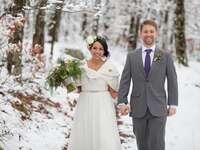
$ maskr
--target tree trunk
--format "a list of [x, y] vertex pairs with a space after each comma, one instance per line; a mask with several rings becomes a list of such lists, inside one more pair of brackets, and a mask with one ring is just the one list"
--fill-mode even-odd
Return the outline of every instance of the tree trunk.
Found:
[[41, 8], [44, 7], [45, 7], [47, 2], [47, 0], [40, 0], [38, 3], [38, 13], [36, 17], [35, 32], [33, 36], [33, 40], [32, 47], [34, 47], [36, 43], [37, 44], [39, 44], [44, 50], [44, 35], [45, 19], [44, 21], [45, 15], [45, 9]]
[[99, 16], [97, 15], [94, 20], [94, 23], [92, 28], [93, 30], [93, 32], [95, 35], [98, 34], [99, 28]]
[[[100, 16], [98, 15], [96, 15], [94, 19], [94, 23], [92, 28], [93, 30], [93, 32], [94, 34], [98, 34], [99, 28], [99, 22]], [[100, 7], [99, 9], [101, 2], [101, 0], [95, 0], [95, 7], [99, 8], [98, 12], [99, 10], [100, 12]]]
[[61, 15], [63, 6], [64, 4], [64, 0], [62, 0], [62, 3], [60, 3], [60, 2], [56, 4], [55, 9], [55, 11], [53, 15], [52, 13], [51, 20], [48, 26], [49, 28], [49, 34], [51, 37], [51, 55], [53, 55], [53, 50], [55, 41], [58, 41], [58, 32], [60, 24]]
[[179, 63], [185, 66], [188, 66], [188, 61], [186, 53], [186, 49], [185, 32], [185, 15], [184, 4], [184, 0], [176, 0], [176, 7], [175, 14], [176, 12], [175, 28], [176, 28], [175, 37], [176, 54], [177, 60], [178, 58], [178, 63]]
[[81, 26], [81, 31], [83, 35], [83, 36], [85, 40], [88, 34], [86, 30], [86, 29], [88, 22], [87, 17], [87, 13], [84, 13], [83, 16], [83, 20]]
[[131, 18], [129, 30], [128, 45], [128, 51], [133, 50], [136, 48], [137, 44], [138, 34], [139, 26], [140, 18], [137, 16], [131, 16]]
[[17, 75], [15, 76], [21, 75], [22, 71], [22, 50], [23, 35], [24, 21], [24, 17], [23, 7], [25, 4], [25, 0], [14, 0], [14, 4], [11, 6], [10, 11], [13, 17], [17, 17], [21, 16], [21, 18], [13, 22], [12, 28], [10, 32], [10, 38], [8, 39], [9, 45], [9, 49], [7, 52], [7, 69], [9, 74]]
[[169, 33], [168, 28], [168, 14], [169, 16], [168, 10], [164, 12], [166, 13], [162, 16], [160, 16], [164, 18], [163, 26], [162, 24], [163, 28], [162, 26], [162, 44], [161, 42], [162, 46], [162, 49], [165, 50], [169, 51], [170, 44], [169, 46], [170, 42], [169, 44], [168, 31]]

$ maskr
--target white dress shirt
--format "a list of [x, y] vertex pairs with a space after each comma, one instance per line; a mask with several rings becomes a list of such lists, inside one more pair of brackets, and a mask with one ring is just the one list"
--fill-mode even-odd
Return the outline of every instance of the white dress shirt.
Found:
[[144, 46], [142, 46], [142, 55], [143, 65], [144, 67], [146, 54], [145, 50], [148, 49], [152, 49], [152, 52], [150, 54], [151, 62], [151, 66], [153, 61], [155, 51], [155, 47], [157, 46], [153, 45], [152, 47], [148, 48]]

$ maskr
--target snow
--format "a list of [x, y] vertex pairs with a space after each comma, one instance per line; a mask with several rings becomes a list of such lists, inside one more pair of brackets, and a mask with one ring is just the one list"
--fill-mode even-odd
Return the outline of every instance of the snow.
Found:
[[[83, 18], [80, 17], [81, 13], [74, 14], [77, 12], [88, 12], [89, 15], [93, 13], [101, 17], [100, 22], [106, 22], [110, 27], [108, 31], [100, 28], [100, 31], [109, 36], [109, 41], [112, 45], [117, 37], [122, 37], [122, 32], [129, 26], [128, 22], [131, 11], [141, 14], [141, 20], [149, 15], [153, 15], [154, 10], [158, 13], [159, 11], [168, 9], [173, 10], [173, 2], [165, 3], [164, 1], [151, 4], [152, 14], [143, 8], [150, 8], [149, 0], [144, 1], [132, 6], [128, 7], [130, 1], [123, 3], [113, 0], [107, 4], [104, 0], [101, 6], [95, 7], [92, 0], [82, 1], [78, 0], [66, 2], [63, 8], [63, 12], [61, 23], [61, 29], [59, 37], [59, 43], [55, 44], [53, 58], [50, 58], [49, 51], [51, 48], [49, 44], [45, 44], [45, 54], [47, 59], [53, 59], [47, 65], [45, 72], [37, 74], [35, 79], [30, 78], [31, 74], [29, 64], [24, 64], [23, 73], [23, 85], [17, 82], [14, 76], [8, 76], [5, 67], [0, 67], [0, 146], [5, 150], [66, 150], [70, 132], [71, 126], [73, 122], [73, 115], [75, 108], [73, 107], [74, 101], [78, 99], [78, 94], [74, 93], [67, 94], [66, 88], [60, 87], [52, 93], [45, 85], [45, 79], [51, 67], [56, 65], [56, 60], [60, 57], [64, 59], [69, 57], [62, 55], [66, 48], [73, 49], [79, 49], [84, 53], [86, 58], [89, 58], [90, 56], [82, 37], [82, 32], [80, 28], [80, 24]], [[195, 56], [189, 57], [189, 67], [185, 67], [181, 66], [176, 63], [176, 67], [178, 76], [179, 90], [179, 104], [176, 115], [168, 118], [166, 130], [166, 150], [200, 150], [200, 133], [199, 129], [200, 125], [200, 75], [200, 62], [195, 61], [194, 57], [200, 58], [195, 52]], [[186, 37], [199, 40], [199, 8], [200, 0], [185, 0], [186, 16]], [[12, 107], [12, 103], [16, 102], [23, 103], [11, 92], [19, 92], [25, 95], [37, 95], [43, 97], [45, 102], [49, 102], [48, 99], [55, 103], [59, 103], [60, 107], [51, 106], [47, 104], [33, 100], [31, 104], [26, 106], [30, 111], [30, 118], [22, 120], [22, 118], [25, 114]], [[125, 150], [136, 150], [136, 142], [132, 130], [132, 119], [128, 116], [123, 116], [117, 120], [124, 123], [119, 125], [119, 131], [124, 134], [121, 138], [123, 142], [122, 144]], [[125, 61], [126, 54], [125, 47], [115, 46], [111, 46], [109, 50], [111, 51], [111, 59], [117, 67], [120, 73], [122, 71]], [[24, 42], [28, 45], [24, 49], [29, 51], [31, 47], [32, 35], [34, 31], [34, 14], [30, 13], [27, 17], [31, 20], [25, 26], [25, 34]], [[0, 42], [1, 48], [7, 47], [7, 40], [5, 35], [7, 35], [7, 25], [14, 20], [8, 15], [5, 20], [1, 20], [1, 26], [5, 24], [5, 28], [1, 28], [0, 33]], [[0, 7], [0, 13], [3, 14], [4, 8], [8, 7], [11, 0], [8, 1], [0, 0], [2, 4]], [[50, 9], [55, 3], [63, 1], [57, 0], [49, 0], [48, 4], [45, 8]], [[36, 0], [30, 0], [30, 6], [25, 7], [26, 10], [31, 9], [36, 6]], [[91, 25], [88, 25], [88, 31], [92, 30]], [[107, 13], [108, 19], [102, 17]], [[2, 61], [2, 54], [0, 54], [0, 64]], [[94, 21], [90, 18], [89, 24]], [[23, 59], [28, 55], [23, 54]], [[170, 27], [173, 21], [171, 18]], [[103, 6], [108, 4], [108, 8]], [[118, 45], [124, 45], [119, 42]], [[146, 2], [146, 5], [141, 5]], [[110, 12], [105, 11], [109, 9]]]
[[194, 150], [199, 150], [200, 148], [200, 142], [199, 144], [200, 134], [199, 130], [200, 124], [200, 111], [199, 109], [200, 103], [199, 99], [200, 95], [200, 78], [199, 74], [200, 72], [199, 63], [195, 62], [190, 62], [190, 67], [188, 68], [181, 66], [177, 66], [177, 69], [179, 81], [178, 80], [179, 86], [179, 104], [177, 116], [168, 118], [167, 127], [167, 134], [166, 138], [167, 144], [167, 149], [174, 150], [180, 150], [178, 149], [187, 150], [187, 149]]
[[[74, 93], [67, 94], [67, 92], [65, 88], [60, 87], [52, 93], [44, 86], [45, 82], [44, 80], [45, 76], [37, 76], [41, 78], [35, 79], [33, 83], [25, 84], [21, 86], [16, 83], [13, 82], [14, 78], [9, 77], [6, 83], [1, 86], [0, 91], [6, 93], [6, 96], [0, 95], [1, 103], [0, 109], [1, 111], [1, 120], [5, 121], [6, 130], [10, 130], [10, 134], [6, 135], [1, 146], [6, 150], [19, 150], [17, 149], [26, 150], [62, 150], [67, 144], [73, 119], [74, 108], [70, 107], [69, 102], [73, 103], [73, 100], [78, 99], [78, 94]], [[175, 150], [200, 150], [200, 143], [198, 142], [200, 138], [199, 125], [200, 127], [200, 108], [199, 110], [200, 103], [199, 99], [200, 95], [200, 79], [199, 72], [200, 74], [199, 62], [190, 60], [189, 67], [184, 67], [177, 64], [176, 65], [179, 87], [179, 103], [177, 115], [172, 117], [168, 117], [166, 132], [166, 149]], [[57, 108], [45, 106], [46, 111], [44, 110], [40, 112], [33, 111], [29, 119], [22, 121], [21, 118], [22, 113], [11, 107], [10, 102], [17, 101], [18, 99], [12, 95], [5, 92], [10, 90], [21, 91], [22, 93], [31, 94], [37, 93], [39, 85], [42, 89], [42, 96], [50, 99], [54, 102], [59, 102], [61, 107]], [[132, 130], [132, 119], [128, 116], [124, 116], [117, 119], [124, 123], [119, 125], [119, 131], [125, 135], [125, 137], [121, 137], [124, 149], [129, 150], [136, 150], [136, 142]], [[120, 72], [122, 71], [127, 53], [120, 47], [111, 47], [111, 59], [117, 67]], [[62, 52], [63, 52], [63, 44], [59, 44], [54, 46]], [[37, 108], [39, 105], [37, 101], [34, 101], [32, 105]], [[86, 49], [83, 44], [83, 52], [86, 53]], [[59, 58], [59, 53], [55, 55], [55, 59]], [[2, 70], [1, 75], [6, 72]], [[14, 85], [15, 84], [14, 88], [10, 85]]]

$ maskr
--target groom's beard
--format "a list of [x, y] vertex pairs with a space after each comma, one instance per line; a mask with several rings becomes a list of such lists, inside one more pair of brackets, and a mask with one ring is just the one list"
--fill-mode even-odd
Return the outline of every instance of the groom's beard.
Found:
[[155, 43], [155, 38], [153, 37], [144, 37], [143, 40], [143, 44], [148, 47], [150, 47], [154, 45]]

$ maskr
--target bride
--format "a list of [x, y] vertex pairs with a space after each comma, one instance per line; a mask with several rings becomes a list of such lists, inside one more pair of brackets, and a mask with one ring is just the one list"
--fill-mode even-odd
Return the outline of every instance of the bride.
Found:
[[91, 59], [85, 62], [83, 66], [84, 71], [83, 71], [80, 84], [81, 86], [81, 90], [77, 105], [75, 112], [74, 120], [69, 141], [68, 149], [71, 150], [122, 150], [120, 140], [119, 134], [117, 126], [116, 115], [114, 104], [116, 100], [118, 87], [118, 83], [119, 73], [115, 67], [108, 58], [109, 54], [107, 43], [103, 37], [99, 36], [95, 36], [88, 44], [88, 48], [91, 54]]

